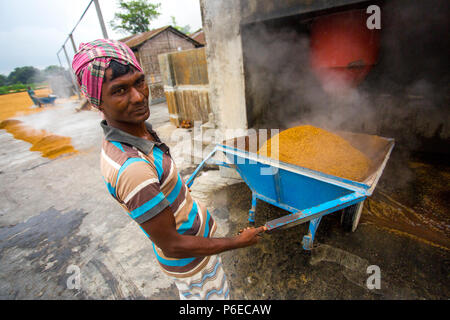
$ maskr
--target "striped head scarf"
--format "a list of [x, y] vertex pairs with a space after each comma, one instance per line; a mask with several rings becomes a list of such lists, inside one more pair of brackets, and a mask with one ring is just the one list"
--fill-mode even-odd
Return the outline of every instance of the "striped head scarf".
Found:
[[74, 56], [72, 64], [73, 71], [74, 71], [79, 85], [83, 94], [94, 107], [98, 108], [101, 101], [101, 92], [105, 71], [109, 66], [110, 61], [114, 60], [126, 65], [130, 64], [141, 72], [143, 71], [131, 49], [126, 45], [118, 41], [105, 39], [99, 39], [88, 43], [81, 43], [78, 51]]

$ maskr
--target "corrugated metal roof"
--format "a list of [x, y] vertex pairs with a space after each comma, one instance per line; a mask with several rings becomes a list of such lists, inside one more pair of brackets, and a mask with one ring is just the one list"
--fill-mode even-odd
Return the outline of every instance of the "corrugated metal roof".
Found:
[[203, 45], [205, 45], [206, 44], [205, 37], [203, 29], [200, 29], [195, 32], [189, 35], [190, 37]]
[[183, 37], [187, 39], [186, 40], [194, 42], [196, 46], [199, 46], [203, 44], [193, 39], [187, 35], [181, 32], [170, 26], [166, 26], [164, 27], [163, 27], [138, 34], [126, 37], [119, 40], [119, 41], [123, 42], [131, 48], [136, 48], [148, 40], [156, 36], [162, 32], [168, 29], [173, 32], [178, 34]]
[[123, 42], [124, 42], [130, 39], [136, 35], [131, 35], [129, 36], [128, 36], [124, 38], [118, 40], [118, 41]]

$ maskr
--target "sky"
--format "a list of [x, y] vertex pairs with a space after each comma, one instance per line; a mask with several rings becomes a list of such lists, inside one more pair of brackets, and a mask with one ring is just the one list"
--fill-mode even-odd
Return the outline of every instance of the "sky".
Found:
[[[1, 45], [0, 56], [0, 73], [7, 76], [15, 67], [30, 66], [42, 69], [50, 65], [59, 65], [57, 53], [87, 7], [91, 0], [0, 0], [0, 41]], [[192, 32], [202, 27], [200, 8], [199, 0], [150, 0], [151, 3], [161, 3], [160, 16], [149, 25], [151, 29], [157, 28], [171, 24], [171, 16], [174, 16], [179, 26], [189, 25]], [[94, 4], [93, 2], [83, 19], [73, 34], [76, 45], [103, 37]], [[119, 39], [128, 35], [113, 30], [109, 23], [114, 18], [114, 13], [118, 11], [118, 0], [99, 0], [100, 5], [109, 38]], [[66, 44], [68, 56], [72, 59], [74, 52], [70, 40]], [[62, 50], [59, 55], [63, 67], [68, 68], [68, 63]]]

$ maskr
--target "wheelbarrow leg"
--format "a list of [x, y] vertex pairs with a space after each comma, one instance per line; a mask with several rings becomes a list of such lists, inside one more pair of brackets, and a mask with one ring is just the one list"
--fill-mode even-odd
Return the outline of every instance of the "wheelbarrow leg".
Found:
[[250, 224], [254, 224], [255, 222], [255, 218], [256, 204], [257, 198], [255, 193], [252, 193], [252, 206], [250, 210], [249, 211], [249, 216], [248, 220]]
[[303, 237], [302, 245], [304, 250], [310, 250], [312, 249], [316, 231], [318, 227], [321, 220], [322, 216], [318, 217], [318, 218], [310, 220], [308, 234]]

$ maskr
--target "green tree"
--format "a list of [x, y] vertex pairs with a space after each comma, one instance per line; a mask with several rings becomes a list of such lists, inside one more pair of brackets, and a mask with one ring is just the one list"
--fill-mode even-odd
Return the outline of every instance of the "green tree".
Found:
[[7, 77], [4, 75], [0, 74], [0, 87], [3, 86], [7, 85]]
[[62, 67], [55, 65], [51, 65], [47, 67], [41, 72], [46, 81], [50, 82], [55, 81], [54, 78], [61, 79], [62, 76], [64, 78], [71, 82], [71, 76], [69, 71]]
[[11, 84], [26, 84], [34, 82], [41, 80], [42, 76], [41, 78], [40, 70], [31, 66], [26, 66], [22, 67], [16, 67], [8, 76], [8, 83]]
[[60, 74], [65, 72], [65, 69], [59, 66], [55, 65], [51, 65], [47, 67], [43, 70], [43, 73], [47, 76], [51, 75]]
[[179, 31], [184, 33], [185, 34], [189, 34], [191, 32], [191, 28], [190, 25], [185, 25], [184, 27], [178, 26], [176, 20], [174, 16], [171, 16], [171, 26]]
[[150, 21], [156, 19], [160, 14], [159, 10], [161, 3], [153, 4], [145, 0], [135, 0], [129, 1], [123, 0], [119, 0], [119, 5], [121, 12], [115, 14], [114, 19], [110, 21], [110, 24], [113, 29], [121, 31], [125, 33], [129, 33], [133, 34], [145, 32], [150, 30]]
[[51, 66], [47, 66], [41, 73], [46, 80], [48, 81], [50, 78], [55, 77], [64, 77], [70, 80], [71, 75], [70, 75], [69, 71], [64, 68], [60, 66], [54, 65], [49, 65]]

